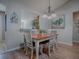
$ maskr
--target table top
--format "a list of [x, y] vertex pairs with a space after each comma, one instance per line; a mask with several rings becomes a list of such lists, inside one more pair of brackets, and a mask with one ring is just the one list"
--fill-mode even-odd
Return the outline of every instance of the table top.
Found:
[[45, 34], [33, 34], [32, 37], [34, 39], [44, 39], [49, 37], [49, 35]]
[[45, 41], [50, 39], [47, 39], [51, 36], [50, 35], [44, 34], [40, 34], [36, 35], [38, 34], [33, 34], [32, 37], [33, 41], [36, 42], [38, 41], [39, 42]]
[[[33, 34], [32, 37], [33, 41], [37, 41], [36, 42], [38, 41], [41, 42], [47, 40], [49, 40], [51, 35], [52, 34]], [[54, 34], [51, 36], [55, 36], [54, 37], [58, 35], [59, 34]]]

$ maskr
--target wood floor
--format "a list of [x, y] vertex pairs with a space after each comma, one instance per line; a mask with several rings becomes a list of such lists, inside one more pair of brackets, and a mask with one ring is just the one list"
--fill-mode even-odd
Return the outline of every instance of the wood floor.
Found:
[[[40, 55], [39, 59], [79, 59], [79, 44], [74, 44], [73, 46], [69, 46], [61, 44], [58, 44], [58, 49], [53, 51], [55, 52], [53, 53], [51, 53], [51, 57], [48, 57], [46, 54]], [[28, 59], [28, 57], [24, 54], [23, 50], [15, 50], [17, 51], [8, 52], [0, 55], [0, 59]]]

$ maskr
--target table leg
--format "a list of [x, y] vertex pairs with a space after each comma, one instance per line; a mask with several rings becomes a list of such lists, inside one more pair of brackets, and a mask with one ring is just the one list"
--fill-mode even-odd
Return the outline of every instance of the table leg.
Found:
[[36, 49], [36, 59], [39, 59], [39, 42], [37, 42], [35, 43]]
[[50, 58], [50, 43], [48, 43], [48, 54]]

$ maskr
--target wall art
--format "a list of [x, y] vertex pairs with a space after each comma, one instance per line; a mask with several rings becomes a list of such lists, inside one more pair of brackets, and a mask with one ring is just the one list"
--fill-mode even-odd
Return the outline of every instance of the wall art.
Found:
[[16, 12], [13, 12], [10, 17], [10, 22], [13, 23], [18, 23], [18, 16]]
[[51, 20], [51, 28], [54, 29], [61, 29], [65, 28], [65, 16], [63, 15], [61, 16], [59, 16]]

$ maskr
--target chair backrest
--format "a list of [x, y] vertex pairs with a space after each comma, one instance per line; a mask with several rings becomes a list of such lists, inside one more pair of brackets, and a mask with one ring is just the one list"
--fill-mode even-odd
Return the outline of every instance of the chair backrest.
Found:
[[26, 46], [30, 48], [31, 47], [33, 47], [32, 41], [32, 37], [31, 30], [26, 30], [24, 35], [25, 39], [25, 42]]
[[52, 34], [57, 34], [57, 31], [50, 29], [48, 29], [47, 33]]
[[37, 29], [32, 29], [32, 34], [38, 34], [39, 33]]
[[57, 31], [49, 29], [48, 32], [49, 35], [50, 33], [50, 39], [52, 40], [56, 40], [57, 35]]

